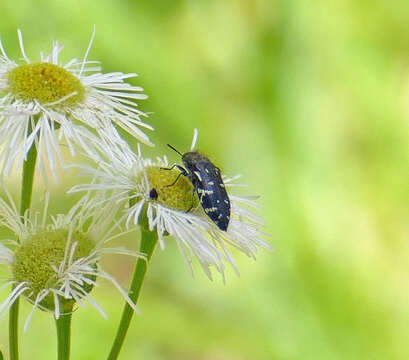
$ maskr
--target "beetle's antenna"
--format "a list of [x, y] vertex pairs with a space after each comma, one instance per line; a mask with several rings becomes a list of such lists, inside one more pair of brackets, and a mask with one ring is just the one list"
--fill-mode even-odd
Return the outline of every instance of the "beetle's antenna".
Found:
[[181, 156], [183, 156], [183, 154], [174, 147], [172, 145], [168, 144], [166, 145], [176, 152]]

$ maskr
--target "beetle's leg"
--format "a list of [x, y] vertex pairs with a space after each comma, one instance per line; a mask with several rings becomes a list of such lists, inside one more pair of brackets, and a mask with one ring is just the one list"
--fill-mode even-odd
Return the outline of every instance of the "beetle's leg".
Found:
[[194, 198], [195, 188], [193, 188], [192, 194], [192, 198], [191, 198], [192, 200], [190, 208], [186, 211], [186, 213], [190, 212], [192, 210], [194, 203]]
[[176, 184], [176, 183], [180, 177], [181, 176], [185, 174], [181, 173], [183, 172], [179, 173], [175, 180], [170, 184], [168, 185], [163, 186], [162, 188], [165, 188], [170, 187]]
[[177, 164], [173, 164], [170, 168], [162, 167], [159, 168], [162, 170], [171, 170], [177, 166], [179, 165]]
[[186, 213], [190, 212], [192, 209], [194, 205], [194, 195], [198, 186], [198, 181], [196, 177], [192, 177], [191, 180], [193, 186], [192, 193], [192, 200], [190, 208], [186, 211]]
[[173, 167], [167, 168], [162, 167], [159, 169], [166, 170], [171, 170], [176, 167], [181, 171], [178, 175], [177, 177], [172, 184], [167, 185], [162, 188], [170, 187], [176, 184], [181, 175], [188, 177], [188, 172], [181, 166], [177, 164], [175, 164], [171, 166]]
[[176, 166], [179, 169], [184, 176], [188, 176], [187, 170], [183, 168], [183, 167], [178, 164], [175, 164], [170, 167], [171, 168], [160, 167], [161, 170], [171, 170], [175, 168]]

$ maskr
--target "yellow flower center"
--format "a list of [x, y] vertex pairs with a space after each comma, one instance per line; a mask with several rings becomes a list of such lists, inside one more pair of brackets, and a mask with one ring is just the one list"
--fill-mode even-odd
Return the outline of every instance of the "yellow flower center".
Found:
[[21, 65], [13, 69], [8, 75], [9, 91], [17, 98], [27, 102], [35, 100], [43, 104], [57, 103], [51, 106], [57, 107], [74, 106], [84, 100], [85, 94], [85, 89], [81, 82], [78, 78], [62, 67], [51, 63], [34, 63]]
[[[68, 238], [68, 230], [64, 229], [58, 229], [50, 231], [43, 231], [33, 235], [22, 244], [15, 252], [15, 260], [12, 267], [13, 271], [14, 279], [19, 282], [25, 282], [30, 289], [27, 295], [30, 301], [34, 302], [40, 291], [58, 286], [58, 279], [55, 268], [59, 268], [60, 264], [65, 260], [67, 260], [65, 256]], [[73, 234], [70, 244], [78, 243], [74, 255], [74, 260], [87, 256], [91, 253], [95, 246], [92, 240], [84, 233], [78, 231]], [[42, 306], [50, 310], [54, 310], [54, 299], [52, 295], [48, 295], [41, 303]], [[88, 292], [92, 290], [92, 286], [83, 286], [83, 289]]]
[[[151, 194], [156, 195], [152, 199], [170, 208], [181, 211], [188, 211], [198, 206], [199, 200], [191, 182], [188, 178], [182, 175], [180, 176], [180, 171], [175, 169], [171, 170], [166, 170], [153, 166], [147, 168], [147, 173], [151, 188]], [[179, 176], [178, 180], [174, 183], [178, 176]]]

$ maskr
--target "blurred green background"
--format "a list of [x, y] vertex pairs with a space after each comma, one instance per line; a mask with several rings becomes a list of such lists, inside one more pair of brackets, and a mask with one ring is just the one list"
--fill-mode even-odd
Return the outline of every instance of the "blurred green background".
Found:
[[[121, 359], [175, 360], [314, 359], [409, 359], [409, 265], [408, 188], [409, 46], [409, 1], [332, 1], [216, 0], [108, 1], [25, 1], [1, 0], [0, 5], [0, 33], [10, 57], [19, 58], [16, 29], [22, 29], [29, 58], [38, 59], [39, 50], [51, 50], [51, 40], [58, 39], [66, 46], [61, 58], [83, 57], [95, 23], [97, 32], [90, 59], [102, 60], [104, 71], [138, 72], [141, 76], [132, 82], [144, 87], [149, 99], [141, 103], [141, 109], [152, 114], [148, 120], [156, 129], [150, 136], [157, 145], [155, 149], [144, 149], [147, 155], [167, 153], [172, 161], [178, 158], [164, 146], [169, 142], [183, 150], [189, 147], [194, 126], [200, 129], [199, 147], [229, 174], [243, 173], [243, 182], [250, 184], [252, 193], [260, 194], [274, 253], [261, 251], [256, 262], [236, 253], [241, 273], [240, 279], [229, 269], [225, 286], [218, 275], [211, 283], [196, 265], [195, 278], [191, 277], [173, 241], [169, 238], [167, 250], [156, 252], [140, 301], [143, 314], [133, 322]], [[103, 283], [93, 294], [109, 313], [110, 321], [106, 321], [92, 308], [78, 310], [73, 323], [73, 359], [104, 359], [108, 352], [122, 307], [122, 301], [116, 291]], [[55, 328], [49, 314], [37, 313], [28, 332], [22, 338], [23, 359], [55, 359]], [[112, 258], [104, 265], [126, 285], [132, 269], [132, 261]], [[73, 177], [62, 181], [55, 207], [59, 210], [70, 205], [62, 189], [78, 181]], [[0, 325], [0, 348], [7, 349], [7, 319], [2, 319]], [[135, 235], [126, 241], [135, 246]], [[23, 305], [23, 316], [31, 307]]]

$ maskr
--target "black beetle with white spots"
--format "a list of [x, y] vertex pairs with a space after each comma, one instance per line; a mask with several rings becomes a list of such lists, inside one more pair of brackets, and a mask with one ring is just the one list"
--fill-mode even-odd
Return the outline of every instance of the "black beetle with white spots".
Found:
[[197, 151], [191, 151], [183, 154], [169, 144], [167, 145], [182, 156], [182, 160], [186, 168], [176, 164], [169, 168], [162, 169], [172, 169], [176, 167], [182, 172], [170, 186], [174, 185], [181, 175], [188, 177], [192, 183], [202, 206], [208, 217], [223, 231], [227, 231], [230, 219], [230, 212], [231, 210], [230, 201], [221, 176], [220, 169], [213, 164], [207, 157]]

